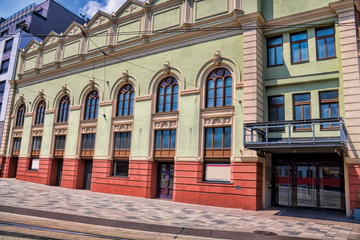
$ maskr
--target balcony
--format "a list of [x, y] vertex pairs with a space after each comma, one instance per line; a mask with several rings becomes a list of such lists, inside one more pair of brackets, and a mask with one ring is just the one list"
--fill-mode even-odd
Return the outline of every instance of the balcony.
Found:
[[343, 119], [341, 118], [334, 118], [330, 119], [320, 119], [302, 120], [252, 123], [244, 124], [244, 144], [245, 148], [268, 153], [296, 153], [307, 152], [332, 152], [343, 153], [347, 151], [347, 134]]

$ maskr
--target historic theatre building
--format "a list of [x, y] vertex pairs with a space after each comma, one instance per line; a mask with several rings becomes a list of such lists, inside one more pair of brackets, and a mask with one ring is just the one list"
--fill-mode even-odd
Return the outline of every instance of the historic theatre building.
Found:
[[49, 185], [149, 198], [161, 198], [179, 202], [254, 210], [275, 206], [335, 209], [351, 215], [355, 204], [356, 190], [360, 191], [360, 87], [358, 54], [357, 5], [351, 0], [336, 1], [332, 0], [301, 1], [291, 0], [153, 0], [144, 2], [129, 0], [111, 15], [99, 12], [85, 26], [74, 23], [62, 33], [51, 32], [43, 42], [33, 41], [20, 53], [16, 79], [12, 80], [2, 147], [2, 176]]

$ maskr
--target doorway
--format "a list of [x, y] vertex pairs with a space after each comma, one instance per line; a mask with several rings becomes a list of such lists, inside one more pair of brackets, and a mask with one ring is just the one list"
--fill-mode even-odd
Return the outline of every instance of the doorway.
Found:
[[158, 165], [158, 170], [157, 191], [157, 195], [156, 193], [157, 198], [166, 199], [172, 199], [173, 194], [173, 190], [174, 170], [174, 164], [172, 163], [167, 163], [159, 162]]
[[83, 189], [89, 190], [91, 189], [91, 185], [92, 171], [93, 161], [91, 160], [85, 160], [84, 171], [83, 185]]
[[18, 158], [16, 157], [12, 157], [10, 160], [9, 166], [9, 170], [8, 177], [11, 178], [16, 178], [17, 174], [18, 162]]
[[58, 159], [56, 160], [57, 162], [57, 166], [56, 177], [55, 186], [61, 186], [61, 182], [63, 169], [63, 159]]
[[318, 209], [330, 209], [345, 210], [344, 195], [344, 178], [342, 158], [336, 156], [324, 155], [313, 155], [297, 154], [301, 156], [289, 155], [278, 156], [274, 158], [273, 173], [273, 205], [279, 206], [298, 207], [304, 207]]

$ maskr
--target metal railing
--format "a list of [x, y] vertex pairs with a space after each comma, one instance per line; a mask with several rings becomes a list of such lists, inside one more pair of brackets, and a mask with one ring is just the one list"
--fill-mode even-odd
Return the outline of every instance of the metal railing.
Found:
[[34, 3], [24, 8], [13, 14], [7, 18], [0, 24], [0, 31], [1, 31], [11, 25], [15, 23], [13, 22], [17, 22], [21, 20], [30, 14], [34, 11], [37, 5], [38, 4]]
[[272, 122], [250, 123], [244, 124], [244, 145], [248, 148], [256, 148], [256, 146], [266, 147], [267, 146], [291, 145], [298, 144], [303, 145], [330, 144], [346, 145], [347, 139], [347, 133], [343, 118], [333, 118], [331, 119], [317, 119], [305, 120], [283, 121]]

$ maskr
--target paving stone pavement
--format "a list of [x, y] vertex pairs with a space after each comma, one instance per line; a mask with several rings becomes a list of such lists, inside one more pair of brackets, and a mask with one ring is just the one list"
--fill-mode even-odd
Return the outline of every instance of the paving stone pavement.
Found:
[[155, 199], [149, 199], [79, 190], [70, 189], [25, 182], [13, 179], [0, 179], [0, 205], [76, 215], [116, 220], [189, 228], [247, 232], [252, 232], [257, 230], [274, 232], [281, 236], [289, 236], [315, 239], [360, 240], [360, 223], [346, 217], [340, 213], [329, 211], [314, 211], [300, 210], [276, 208], [260, 211], [249, 211], [236, 209], [213, 207], [179, 203]]

